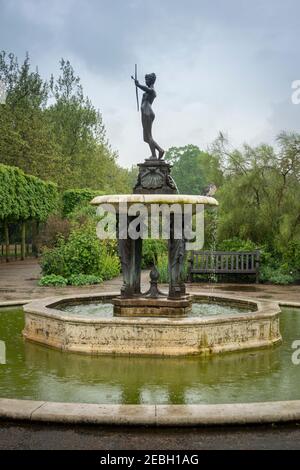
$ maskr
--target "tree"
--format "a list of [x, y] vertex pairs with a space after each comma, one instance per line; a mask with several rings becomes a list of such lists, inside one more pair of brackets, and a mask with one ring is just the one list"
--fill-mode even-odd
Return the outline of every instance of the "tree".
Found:
[[54, 137], [48, 124], [44, 111], [48, 97], [48, 84], [41, 79], [38, 70], [31, 72], [30, 67], [30, 62], [28, 54], [20, 67], [16, 57], [12, 54], [6, 54], [3, 50], [0, 54], [0, 78], [6, 86], [7, 94], [6, 103], [0, 106], [0, 163], [17, 166], [26, 172], [46, 179], [52, 176], [57, 151]]
[[185, 194], [203, 194], [204, 189], [208, 184], [213, 183], [219, 186], [222, 180], [222, 174], [220, 170], [218, 158], [200, 150], [197, 146], [192, 145], [188, 145], [184, 147], [171, 147], [166, 153], [166, 158], [173, 166], [172, 171], [172, 175], [178, 187], [180, 193]]
[[240, 150], [230, 149], [227, 142], [221, 138], [215, 143], [214, 150], [221, 163], [224, 170], [225, 178], [224, 183], [218, 194], [218, 198], [220, 202], [219, 221], [219, 241], [227, 238], [238, 237], [245, 240], [249, 239], [258, 244], [267, 245], [270, 250], [279, 254], [283, 255], [289, 245], [300, 240], [300, 135], [283, 133], [278, 136], [279, 150], [267, 145], [261, 145], [254, 148], [246, 145]]
[[130, 192], [129, 172], [117, 165], [117, 153], [113, 151], [108, 143], [101, 114], [84, 94], [80, 79], [75, 73], [69, 61], [62, 59], [60, 63], [60, 74], [56, 81], [52, 75], [49, 81], [44, 81], [37, 70], [32, 72], [28, 54], [21, 66], [14, 54], [6, 54], [3, 50], [0, 54], [0, 79], [5, 83], [7, 91], [6, 103], [0, 106], [0, 162], [18, 167], [29, 173], [44, 179], [56, 182], [62, 191], [73, 187], [94, 189], [112, 192]]

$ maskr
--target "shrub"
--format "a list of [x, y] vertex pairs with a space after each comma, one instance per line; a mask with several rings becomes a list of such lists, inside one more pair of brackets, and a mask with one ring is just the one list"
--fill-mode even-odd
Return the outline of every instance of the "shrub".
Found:
[[275, 284], [282, 285], [286, 285], [291, 284], [296, 281], [295, 280], [295, 276], [291, 273], [285, 272], [285, 271], [282, 267], [276, 268], [275, 268], [268, 266], [264, 266], [261, 268], [260, 275], [260, 280], [263, 282], [269, 282]]
[[223, 240], [222, 242], [218, 243], [218, 249], [221, 251], [253, 251], [257, 249], [257, 245], [253, 242], [250, 240], [244, 240], [237, 238], [239, 237], [235, 237], [231, 239]]
[[115, 255], [112, 255], [108, 253], [103, 253], [102, 257], [101, 258], [101, 269], [100, 274], [103, 280], [108, 280], [113, 278], [119, 275], [120, 273], [120, 262], [119, 258]]
[[143, 253], [142, 268], [147, 268], [151, 266], [158, 258], [160, 256], [167, 253], [167, 241], [165, 240], [157, 239], [145, 239], [147, 240], [143, 240]]
[[54, 274], [69, 278], [74, 275], [93, 275], [105, 279], [110, 279], [116, 276], [120, 273], [120, 263], [116, 254], [114, 254], [110, 244], [100, 241], [97, 237], [94, 223], [89, 223], [82, 227], [76, 227], [71, 232], [68, 240], [60, 238], [54, 248], [45, 250], [42, 256], [41, 263], [43, 274], [47, 275]]
[[71, 230], [71, 226], [70, 222], [66, 219], [64, 219], [57, 215], [50, 215], [49, 219], [40, 232], [38, 237], [39, 245], [43, 247], [53, 248], [57, 243], [60, 238], [68, 239]]
[[55, 275], [66, 276], [67, 274], [67, 270], [64, 253], [64, 249], [65, 243], [64, 239], [60, 238], [57, 243], [57, 246], [51, 249], [47, 248], [44, 249], [42, 255], [40, 262], [43, 274], [46, 276], [53, 274]]
[[298, 240], [291, 240], [287, 245], [284, 252], [283, 253], [283, 259], [286, 264], [292, 269], [294, 269], [300, 272], [300, 241]]
[[[161, 254], [163, 255], [159, 255], [157, 259], [156, 266], [158, 270], [160, 275], [159, 282], [164, 283], [168, 283], [169, 281], [169, 277], [168, 258], [168, 254]], [[186, 280], [187, 278], [187, 257], [186, 257], [184, 262], [183, 273], [183, 279]]]
[[68, 278], [68, 284], [75, 286], [93, 285], [98, 284], [102, 282], [102, 278], [99, 276], [92, 275], [78, 274], [74, 274]]
[[157, 259], [156, 266], [160, 276], [159, 278], [159, 282], [164, 283], [168, 283], [169, 281], [168, 261], [168, 255], [166, 254], [160, 254]]
[[86, 188], [82, 189], [71, 189], [64, 192], [62, 197], [63, 203], [63, 214], [65, 217], [72, 213], [76, 207], [84, 204], [88, 204], [94, 197], [105, 194], [104, 192], [99, 190], [93, 190]]
[[67, 278], [74, 274], [100, 274], [101, 247], [100, 242], [97, 238], [94, 227], [88, 226], [80, 229], [76, 228], [71, 232], [68, 240], [60, 239], [56, 247], [51, 250], [47, 250], [43, 255], [42, 260], [42, 269], [44, 274], [54, 274], [61, 275]]
[[68, 280], [63, 277], [59, 275], [51, 274], [53, 275], [47, 275], [42, 277], [37, 285], [45, 287], [50, 286], [65, 286], [68, 284]]

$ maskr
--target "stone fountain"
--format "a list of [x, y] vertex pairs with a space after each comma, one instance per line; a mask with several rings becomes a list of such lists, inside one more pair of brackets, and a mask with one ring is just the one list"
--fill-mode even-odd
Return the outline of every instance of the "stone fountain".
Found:
[[[180, 355], [207, 354], [270, 346], [281, 341], [279, 326], [280, 309], [277, 303], [235, 298], [231, 300], [228, 296], [187, 294], [183, 274], [186, 242], [183, 229], [181, 237], [175, 236], [175, 214], [170, 210], [168, 249], [168, 260], [169, 280], [168, 291], [164, 292], [158, 287], [159, 274], [154, 266], [150, 274], [150, 288], [143, 293], [141, 286], [142, 238], [124, 237], [124, 223], [121, 228], [122, 210], [126, 207], [126, 236], [128, 232], [128, 226], [134, 219], [130, 210], [134, 204], [141, 204], [146, 208], [147, 214], [152, 205], [163, 205], [171, 209], [175, 205], [181, 207], [187, 204], [196, 210], [197, 205], [218, 206], [217, 201], [213, 197], [202, 196], [180, 195], [171, 174], [171, 165], [163, 159], [164, 151], [152, 138], [152, 125], [154, 118], [152, 103], [156, 95], [154, 90], [155, 74], [146, 75], [146, 85], [141, 85], [135, 78], [135, 85], [144, 91], [141, 109], [144, 141], [149, 144], [152, 156], [138, 165], [139, 170], [137, 181], [131, 195], [112, 195], [96, 197], [91, 203], [96, 206], [109, 205], [115, 209], [119, 254], [122, 267], [123, 285], [120, 293], [97, 294], [47, 299], [35, 301], [25, 306], [25, 326], [23, 334], [26, 339], [67, 351], [95, 354]], [[195, 314], [194, 306], [208, 305], [224, 305], [233, 307], [228, 314], [209, 315]], [[87, 307], [96, 305], [112, 305], [108, 313], [93, 316], [84, 314]], [[186, 220], [182, 211], [180, 223], [184, 230]]]

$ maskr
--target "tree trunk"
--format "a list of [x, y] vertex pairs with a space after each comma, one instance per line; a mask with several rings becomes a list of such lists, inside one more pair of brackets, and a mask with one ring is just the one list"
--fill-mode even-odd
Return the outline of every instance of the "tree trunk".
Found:
[[6, 220], [4, 223], [5, 245], [5, 250], [6, 262], [9, 262], [9, 243], [10, 245], [9, 236], [9, 226]]
[[22, 221], [21, 226], [21, 260], [23, 260], [25, 259], [26, 243], [26, 222], [24, 221]]
[[38, 221], [33, 221], [32, 230], [32, 251], [33, 255], [37, 258], [39, 254], [38, 238], [39, 232], [39, 221], [37, 220]]

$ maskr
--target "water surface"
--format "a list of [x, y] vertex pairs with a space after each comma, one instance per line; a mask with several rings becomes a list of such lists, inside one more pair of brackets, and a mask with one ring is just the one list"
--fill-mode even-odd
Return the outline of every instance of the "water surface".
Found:
[[226, 403], [300, 399], [300, 366], [293, 365], [291, 358], [293, 353], [292, 342], [300, 338], [300, 310], [285, 308], [281, 318], [281, 329], [284, 340], [282, 345], [270, 349], [224, 354], [204, 358], [198, 357], [178, 358], [98, 356], [94, 357], [71, 353], [62, 352], [24, 341], [21, 334], [24, 323], [23, 309], [0, 310], [0, 340], [5, 341], [7, 349], [7, 365], [0, 365], [0, 397], [68, 402], [145, 404], [186, 403]]
[[[93, 318], [113, 318], [113, 305], [109, 303], [97, 302], [88, 302], [90, 303], [70, 304], [64, 304], [56, 306], [56, 309], [63, 311], [70, 316], [75, 315], [79, 315], [86, 318], [88, 317]], [[219, 315], [225, 316], [230, 315], [236, 315], [250, 311], [245, 307], [239, 307], [214, 303], [193, 303], [191, 312], [188, 315], [188, 317], [209, 317]]]

